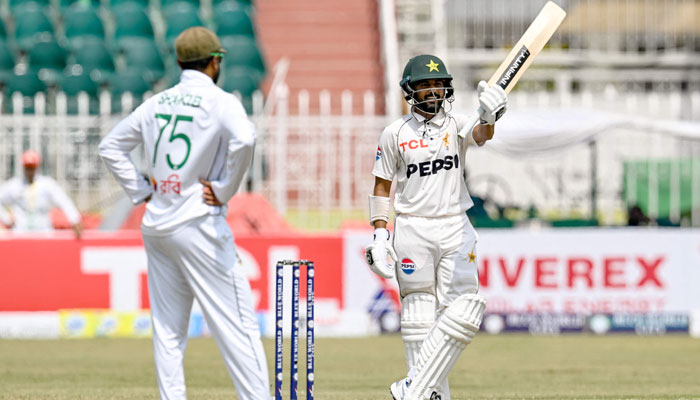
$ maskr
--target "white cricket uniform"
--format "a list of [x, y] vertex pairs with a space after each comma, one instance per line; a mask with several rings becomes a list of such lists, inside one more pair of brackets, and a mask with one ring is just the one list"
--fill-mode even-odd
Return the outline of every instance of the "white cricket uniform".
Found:
[[12, 217], [4, 216], [4, 223], [14, 222], [13, 230], [19, 232], [52, 231], [53, 227], [50, 216], [50, 212], [53, 207], [57, 207], [61, 209], [70, 223], [74, 225], [80, 222], [80, 214], [71, 200], [56, 181], [50, 177], [36, 174], [31, 184], [23, 177], [14, 177], [0, 187], [0, 208], [7, 207]]
[[442, 113], [428, 120], [415, 113], [407, 115], [389, 125], [381, 135], [373, 173], [377, 177], [391, 181], [396, 175], [397, 183], [394, 207], [396, 214], [393, 245], [398, 257], [396, 274], [403, 298], [410, 293], [427, 292], [437, 297], [438, 307], [441, 311], [461, 294], [478, 292], [478, 283], [476, 258], [476, 234], [465, 212], [473, 205], [463, 178], [464, 157], [468, 146], [475, 143], [470, 133], [465, 140], [457, 135], [466, 126], [469, 117]]
[[[148, 258], [148, 280], [153, 328], [154, 355], [161, 399], [186, 399], [183, 363], [190, 312], [194, 297], [198, 301], [236, 387], [240, 399], [269, 399], [269, 377], [248, 281], [237, 259], [233, 236], [225, 220], [227, 208], [206, 205], [203, 200], [201, 179], [210, 180], [217, 199], [224, 204], [235, 194], [252, 159], [256, 132], [239, 101], [231, 94], [224, 92], [205, 74], [192, 70], [184, 70], [179, 84], [150, 98], [119, 124], [101, 142], [99, 149], [101, 157], [135, 204], [152, 195], [142, 222], [142, 231]], [[139, 144], [143, 144], [148, 165], [148, 180], [142, 177], [129, 157], [129, 152]]]

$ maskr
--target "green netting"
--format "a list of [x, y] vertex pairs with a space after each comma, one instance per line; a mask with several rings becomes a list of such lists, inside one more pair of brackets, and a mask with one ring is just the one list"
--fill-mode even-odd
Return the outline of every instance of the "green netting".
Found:
[[[692, 199], [693, 169], [695, 169], [695, 179], [700, 179], [700, 160], [686, 159], [679, 160], [657, 160], [625, 161], [623, 167], [623, 199], [628, 206], [637, 205], [643, 210], [645, 214], [661, 218], [668, 218], [672, 207], [676, 208], [681, 215], [689, 213], [694, 205], [700, 204], [700, 198]], [[653, 206], [654, 201], [657, 205]]]

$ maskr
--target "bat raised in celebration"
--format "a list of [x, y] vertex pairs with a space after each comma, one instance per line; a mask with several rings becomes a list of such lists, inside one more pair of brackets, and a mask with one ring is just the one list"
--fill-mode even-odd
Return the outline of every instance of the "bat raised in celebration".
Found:
[[[503, 88], [505, 92], [509, 93], [560, 25], [566, 16], [566, 12], [553, 2], [548, 1], [505, 59], [500, 65], [488, 82], [489, 86], [498, 85]], [[475, 115], [472, 124], [468, 124], [459, 132], [459, 136], [464, 137], [471, 132], [471, 128], [479, 122], [479, 115]], [[500, 118], [499, 114], [496, 119]]]
[[503, 88], [507, 94], [509, 93], [545, 45], [553, 35], [564, 19], [566, 15], [565, 11], [552, 1], [548, 1], [545, 5], [496, 71], [488, 82], [489, 86], [497, 84]]

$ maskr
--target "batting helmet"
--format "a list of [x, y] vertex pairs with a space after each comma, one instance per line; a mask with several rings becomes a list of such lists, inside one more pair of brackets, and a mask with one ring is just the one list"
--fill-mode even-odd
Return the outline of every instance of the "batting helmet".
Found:
[[404, 99], [410, 103], [416, 100], [414, 97], [415, 91], [413, 88], [417, 82], [429, 79], [444, 79], [445, 83], [446, 95], [445, 99], [451, 101], [454, 91], [452, 84], [452, 77], [447, 71], [446, 67], [441, 59], [435, 55], [424, 54], [412, 58], [408, 61], [404, 69], [400, 85], [404, 92]]

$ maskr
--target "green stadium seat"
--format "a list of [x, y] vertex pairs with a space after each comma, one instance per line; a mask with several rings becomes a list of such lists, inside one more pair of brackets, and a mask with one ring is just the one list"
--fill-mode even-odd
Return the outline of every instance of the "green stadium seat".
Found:
[[9, 0], [9, 7], [12, 14], [13, 14], [27, 7], [33, 8], [34, 7], [42, 8], [43, 9], [49, 7], [51, 2], [50, 0]]
[[58, 42], [52, 37], [47, 37], [35, 42], [28, 50], [29, 68], [39, 72], [39, 77], [43, 80], [53, 84], [62, 72], [66, 65], [66, 58], [67, 54], [64, 48], [60, 46]]
[[15, 57], [13, 52], [9, 45], [4, 41], [0, 41], [0, 85], [4, 84], [13, 74], [13, 72], [15, 65]]
[[179, 34], [186, 29], [195, 26], [201, 26], [203, 25], [202, 21], [198, 15], [198, 10], [192, 4], [184, 2], [176, 3], [163, 12], [167, 27], [165, 37], [165, 42], [169, 49], [173, 48], [174, 42]]
[[109, 0], [109, 8], [113, 10], [124, 6], [133, 7], [137, 7], [146, 10], [149, 6], [149, 0]]
[[166, 84], [168, 88], [178, 85], [182, 71], [177, 65], [173, 67], [169, 67], [166, 72], [165, 79]]
[[100, 0], [59, 0], [59, 6], [62, 13], [66, 10], [76, 5], [80, 5], [86, 7], [99, 8], [101, 3], [100, 4]]
[[54, 28], [45, 10], [35, 4], [22, 8], [13, 14], [15, 26], [15, 40], [20, 48], [25, 49], [31, 47], [37, 36], [54, 36]]
[[109, 81], [109, 88], [112, 94], [112, 112], [117, 113], [122, 112], [121, 98], [124, 93], [130, 92], [134, 97], [133, 107], [138, 106], [142, 100], [145, 93], [151, 89], [149, 84], [141, 72], [134, 70], [129, 70], [115, 74]]
[[126, 69], [139, 71], [145, 76], [148, 82], [153, 83], [161, 79], [165, 74], [165, 66], [159, 49], [155, 42], [151, 40], [135, 40], [130, 42], [128, 46], [123, 48]]
[[98, 90], [99, 86], [81, 66], [76, 64], [71, 67], [57, 82], [57, 87], [66, 94], [67, 106], [67, 110], [68, 114], [77, 114], [79, 109], [78, 106], [78, 97], [81, 92], [85, 92], [88, 96], [89, 102], [89, 114], [97, 114], [99, 111]]
[[75, 63], [81, 65], [84, 71], [91, 76], [92, 79], [100, 83], [110, 78], [115, 73], [115, 64], [112, 54], [105, 45], [104, 41], [96, 39], [85, 41], [80, 47], [73, 49], [73, 54], [75, 58]]
[[126, 3], [112, 10], [115, 23], [115, 40], [119, 43], [126, 39], [135, 38], [148, 38], [153, 39], [154, 33], [153, 26], [145, 10], [138, 5], [133, 3]]
[[246, 67], [236, 66], [224, 69], [223, 78], [223, 89], [228, 92], [237, 92], [243, 96], [251, 96], [258, 88], [259, 80], [256, 79], [258, 71]]
[[215, 9], [214, 16], [214, 22], [216, 26], [216, 33], [220, 36], [232, 36], [239, 35], [255, 37], [255, 34], [250, 12], [245, 8], [239, 6], [233, 3], [224, 3]]
[[223, 62], [227, 64], [225, 68], [236, 66], [243, 66], [258, 71], [259, 75], [258, 80], [265, 74], [265, 65], [260, 51], [254, 39], [248, 36], [235, 35], [237, 36], [221, 36], [222, 47], [227, 50], [227, 54]]
[[13, 74], [7, 82], [5, 91], [4, 108], [7, 113], [13, 113], [12, 96], [16, 91], [23, 95], [23, 113], [34, 113], [34, 97], [37, 93], [46, 91], [46, 86], [44, 82], [40, 80], [36, 71], [29, 70], [21, 74]]
[[104, 39], [105, 35], [105, 31], [103, 23], [95, 9], [90, 6], [80, 3], [76, 3], [67, 9], [63, 16], [63, 20], [66, 38], [70, 41], [72, 47], [79, 47], [85, 39], [96, 38]]
[[253, 8], [252, 1], [253, 0], [212, 0], [212, 8], [215, 9], [225, 4], [230, 3], [233, 5], [235, 5], [246, 8], [251, 9]]
[[5, 23], [2, 17], [0, 15], [0, 39], [4, 40], [7, 39], [7, 30], [5, 26]]
[[176, 7], [181, 6], [183, 2], [193, 7], [198, 10], [200, 6], [200, 0], [161, 0], [160, 3], [162, 12], [165, 13], [169, 11], [172, 7]]
[[248, 114], [252, 114], [252, 95], [258, 88], [259, 81], [255, 78], [259, 76], [258, 71], [245, 67], [235, 66], [230, 68], [225, 69], [223, 79], [222, 89], [231, 93], [237, 92], [240, 96], [241, 101]]

